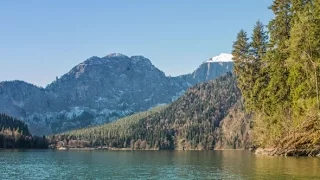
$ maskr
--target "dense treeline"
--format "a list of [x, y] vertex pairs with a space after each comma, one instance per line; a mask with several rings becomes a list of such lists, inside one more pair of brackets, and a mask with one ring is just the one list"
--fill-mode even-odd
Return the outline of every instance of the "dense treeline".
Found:
[[0, 114], [0, 148], [46, 148], [49, 146], [45, 137], [40, 137], [32, 136], [29, 131], [27, 125], [23, 122], [19, 120], [6, 115], [7, 114]]
[[107, 123], [103, 125], [75, 130], [61, 134], [48, 136], [51, 144], [55, 144], [58, 146], [67, 146], [75, 148], [78, 147], [106, 146], [118, 147], [118, 144], [122, 144], [120, 147], [128, 147], [123, 145], [123, 144], [127, 139], [132, 137], [133, 133], [130, 127], [134, 124], [139, 122], [143, 118], [154, 115], [158, 113], [167, 106], [159, 106], [148, 111], [135, 114], [120, 119], [116, 121], [111, 123]]
[[27, 125], [23, 122], [15, 118], [13, 118], [5, 114], [1, 114], [0, 112], [0, 128], [1, 130], [6, 129], [12, 131], [16, 131], [22, 135], [30, 135]]
[[254, 115], [254, 119], [255, 143], [260, 146], [277, 147], [280, 152], [289, 149], [311, 149], [320, 143], [320, 110], [319, 95], [320, 71], [319, 67], [320, 63], [320, 0], [274, 0], [270, 8], [273, 12], [275, 16], [268, 24], [268, 32], [264, 29], [264, 25], [259, 21], [255, 26], [250, 40], [244, 30], [240, 31], [233, 46], [233, 51], [235, 66], [234, 71], [238, 79], [238, 85], [244, 98], [246, 110]]
[[216, 142], [216, 131], [219, 126], [220, 121], [226, 117], [230, 108], [240, 99], [240, 93], [236, 85], [236, 80], [230, 73], [213, 81], [197, 85], [190, 89], [181, 97], [176, 101], [167, 107], [163, 107], [153, 110], [124, 118], [112, 123], [96, 127], [81, 129], [50, 137], [52, 143], [72, 147], [100, 146], [104, 146], [121, 148], [144, 149], [213, 149]]

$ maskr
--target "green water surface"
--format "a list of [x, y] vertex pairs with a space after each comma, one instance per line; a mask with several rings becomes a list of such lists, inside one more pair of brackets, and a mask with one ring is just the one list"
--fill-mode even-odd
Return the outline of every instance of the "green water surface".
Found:
[[280, 157], [258, 156], [246, 151], [82, 151], [28, 150], [23, 151], [19, 150], [0, 150], [0, 179], [162, 179], [166, 180], [177, 179], [320, 179], [320, 158], [302, 157]]

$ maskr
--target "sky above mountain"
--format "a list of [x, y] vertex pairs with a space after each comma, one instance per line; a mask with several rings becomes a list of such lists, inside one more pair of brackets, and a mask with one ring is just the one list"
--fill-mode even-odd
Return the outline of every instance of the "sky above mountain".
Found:
[[173, 76], [192, 72], [203, 62], [221, 53], [230, 53], [232, 45], [238, 31], [242, 28], [250, 33], [258, 17], [266, 24], [272, 17], [271, 11], [267, 7], [273, 2], [269, 0], [247, 0], [243, 1], [229, 0], [220, 1], [210, 0], [195, 1], [191, 0], [163, 0], [159, 1], [141, 0], [130, 0], [106, 1], [94, 0], [90, 1], [80, 0], [63, 0], [49, 1], [31, 0], [29, 1], [0, 1], [0, 63], [1, 67], [0, 76], [0, 81], [9, 80], [23, 80], [40, 86], [44, 86], [65, 73], [79, 63], [92, 56], [104, 56], [111, 53], [116, 52], [128, 55], [142, 55], [150, 59], [156, 67]]

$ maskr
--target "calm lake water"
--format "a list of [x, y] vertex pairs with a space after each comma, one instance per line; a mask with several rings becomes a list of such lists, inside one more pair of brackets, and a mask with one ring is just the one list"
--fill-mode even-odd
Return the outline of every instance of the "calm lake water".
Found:
[[176, 179], [320, 179], [320, 158], [301, 157], [297, 158], [291, 157], [279, 157], [257, 156], [247, 151], [69, 151], [37, 150], [15, 151], [2, 150], [0, 153], [0, 179], [163, 179], [167, 180]]

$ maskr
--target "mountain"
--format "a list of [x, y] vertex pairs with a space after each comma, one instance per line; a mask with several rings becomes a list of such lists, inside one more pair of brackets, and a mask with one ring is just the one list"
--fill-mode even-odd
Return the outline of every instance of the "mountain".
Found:
[[48, 134], [66, 131], [72, 129], [105, 123], [136, 112], [144, 111], [161, 104], [167, 104], [178, 98], [190, 87], [198, 83], [213, 79], [226, 72], [232, 70], [232, 62], [221, 55], [203, 63], [197, 70], [190, 74], [174, 77], [168, 77], [160, 70], [153, 65], [150, 60], [142, 56], [135, 56], [129, 57], [125, 55], [117, 53], [113, 53], [101, 58], [95, 56], [90, 58], [74, 67], [67, 73], [50, 84], [45, 88], [38, 87], [21, 81], [0, 82], [0, 112], [5, 113], [23, 120], [28, 124], [31, 132], [35, 134]]
[[[249, 118], [245, 114], [241, 105], [241, 98], [240, 93], [236, 85], [236, 79], [229, 73], [215, 80], [199, 84], [191, 88], [182, 96], [177, 100], [168, 106], [127, 117], [105, 125], [72, 131], [51, 137], [51, 142], [55, 144], [64, 140], [69, 147], [75, 147], [75, 144], [84, 144], [87, 146], [106, 146], [118, 148], [147, 149], [183, 149], [188, 150], [195, 149], [200, 150], [204, 149], [229, 148], [244, 148], [249, 145], [250, 133]], [[66, 142], [67, 139], [74, 144], [71, 145]], [[234, 125], [231, 129], [230, 124]]]
[[48, 109], [45, 109], [48, 98], [46, 91], [44, 89], [22, 81], [12, 81], [8, 82], [0, 82], [0, 107], [2, 114], [7, 112], [15, 116], [26, 116], [28, 112], [32, 112], [36, 111], [41, 113], [46, 111]]
[[220, 55], [216, 56], [215, 56], [204, 62], [192, 73], [190, 74], [184, 75], [180, 78], [186, 79], [186, 81], [193, 85], [195, 85], [195, 84], [212, 80], [228, 72], [232, 72], [233, 68], [232, 54], [221, 53]]

